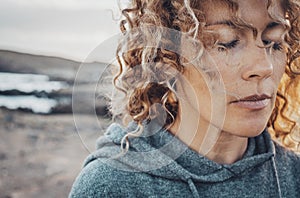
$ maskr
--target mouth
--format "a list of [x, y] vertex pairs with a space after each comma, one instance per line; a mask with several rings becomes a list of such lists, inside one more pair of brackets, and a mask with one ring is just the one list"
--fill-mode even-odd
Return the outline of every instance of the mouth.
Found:
[[253, 95], [242, 98], [238, 100], [231, 101], [230, 104], [232, 104], [239, 107], [248, 109], [253, 110], [259, 110], [265, 108], [270, 102], [272, 97], [266, 94], [261, 94], [263, 95]]

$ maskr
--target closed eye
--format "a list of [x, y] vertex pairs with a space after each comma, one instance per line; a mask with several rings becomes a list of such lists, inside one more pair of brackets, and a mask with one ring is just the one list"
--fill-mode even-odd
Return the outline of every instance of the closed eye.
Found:
[[277, 50], [279, 51], [283, 49], [282, 44], [281, 42], [276, 42], [268, 40], [263, 40], [263, 42], [266, 48], [272, 48], [273, 50]]
[[240, 41], [236, 39], [236, 40], [231, 41], [227, 43], [217, 43], [218, 47], [218, 51], [222, 52], [233, 48], [236, 47], [239, 42]]

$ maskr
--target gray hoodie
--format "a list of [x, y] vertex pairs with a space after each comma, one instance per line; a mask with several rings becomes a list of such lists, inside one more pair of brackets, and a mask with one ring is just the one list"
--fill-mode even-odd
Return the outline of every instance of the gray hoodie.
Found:
[[230, 165], [224, 165], [216, 163], [202, 156], [190, 149], [184, 144], [171, 134], [155, 123], [145, 124], [144, 131], [142, 137], [130, 139], [130, 151], [123, 156], [116, 157], [120, 152], [120, 143], [122, 138], [127, 132], [135, 130], [137, 126], [132, 122], [129, 127], [123, 128], [117, 124], [113, 124], [108, 128], [106, 133], [97, 140], [98, 149], [87, 158], [84, 164], [84, 167], [74, 183], [69, 196], [70, 198], [113, 197], [168, 197], [172, 198], [177, 197], [257, 197], [275, 197], [300, 198], [300, 156], [283, 148], [271, 140], [269, 133], [265, 131], [260, 135], [254, 138], [249, 138], [247, 149], [242, 159]]

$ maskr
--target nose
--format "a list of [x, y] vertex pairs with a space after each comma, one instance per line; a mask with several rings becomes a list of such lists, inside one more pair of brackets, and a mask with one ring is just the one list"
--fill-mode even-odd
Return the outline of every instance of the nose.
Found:
[[273, 73], [273, 65], [268, 54], [267, 53], [266, 49], [255, 45], [250, 49], [246, 51], [245, 52], [247, 58], [246, 59], [246, 63], [245, 61], [246, 66], [243, 71], [242, 77], [244, 80], [251, 81], [264, 79], [270, 77]]

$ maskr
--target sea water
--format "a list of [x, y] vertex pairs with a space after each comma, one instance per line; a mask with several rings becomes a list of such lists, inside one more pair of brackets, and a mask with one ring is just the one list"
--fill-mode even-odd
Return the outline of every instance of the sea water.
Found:
[[33, 94], [34, 93], [44, 92], [44, 93], [48, 94], [61, 89], [69, 87], [66, 83], [61, 81], [51, 81], [49, 77], [45, 75], [33, 74], [26, 74], [12, 73], [0, 72], [0, 92], [9, 91], [13, 90], [18, 91], [20, 95], [0, 95], [0, 107], [5, 107], [9, 109], [17, 109], [21, 108], [24, 109], [28, 109], [35, 113], [50, 113], [52, 108], [58, 104], [57, 100], [51, 98], [45, 97], [39, 97]]
[[35, 91], [38, 92], [44, 91], [44, 92], [48, 93], [59, 90], [68, 86], [64, 83], [60, 81], [50, 81], [49, 77], [45, 75], [33, 74], [24, 74], [10, 73], [6, 73], [0, 72], [0, 91], [18, 90], [18, 91], [26, 93], [30, 93]]
[[57, 105], [57, 101], [53, 99], [45, 98], [39, 98], [35, 96], [1, 96], [0, 94], [0, 105], [9, 109], [17, 109], [21, 108], [24, 109], [29, 109], [33, 111], [31, 112], [38, 113], [49, 113], [53, 107], [55, 107]]

